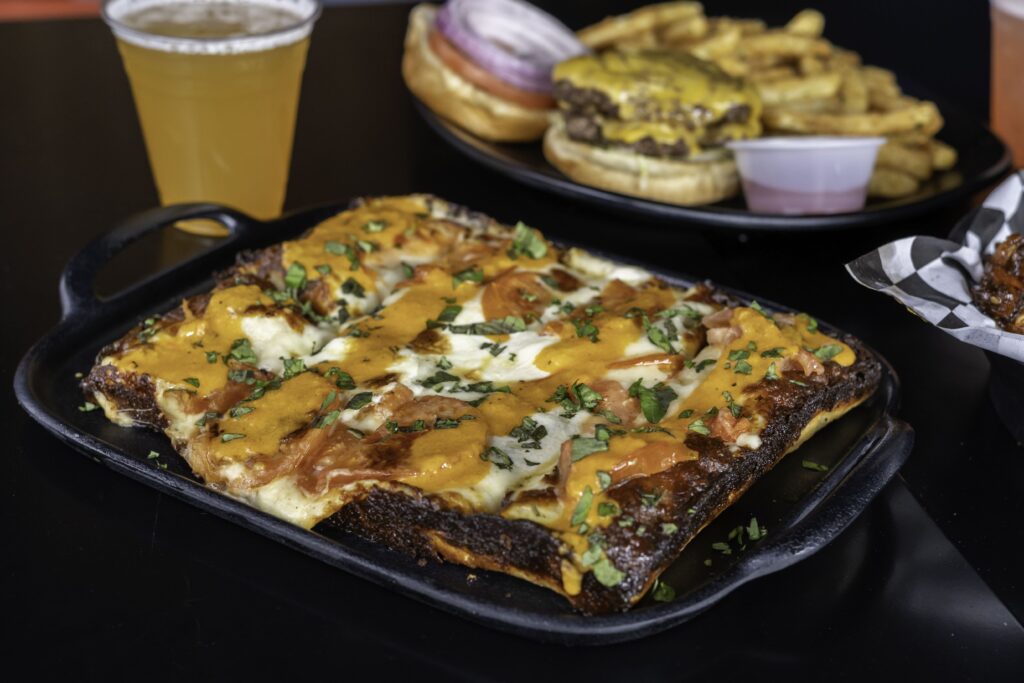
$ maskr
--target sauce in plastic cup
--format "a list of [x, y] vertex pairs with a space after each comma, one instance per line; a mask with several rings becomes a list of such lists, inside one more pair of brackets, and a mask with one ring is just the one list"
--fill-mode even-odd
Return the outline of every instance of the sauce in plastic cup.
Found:
[[728, 142], [726, 146], [735, 154], [748, 208], [755, 212], [790, 215], [843, 213], [860, 210], [864, 207], [868, 185], [879, 149], [886, 141], [881, 137], [810, 136], [772, 137]]

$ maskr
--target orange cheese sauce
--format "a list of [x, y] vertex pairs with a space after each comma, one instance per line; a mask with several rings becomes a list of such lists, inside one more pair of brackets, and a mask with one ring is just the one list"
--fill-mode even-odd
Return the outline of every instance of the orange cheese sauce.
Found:
[[[185, 317], [183, 321], [167, 330], [158, 332], [149, 339], [149, 343], [133, 347], [123, 354], [112, 358], [110, 362], [124, 370], [147, 375], [206, 394], [227, 384], [227, 368], [221, 361], [222, 356], [228, 353], [233, 342], [245, 336], [242, 329], [242, 317], [248, 313], [265, 314], [259, 307], [272, 307], [273, 303], [257, 286], [243, 285], [214, 291], [203, 315], [198, 318], [184, 305]], [[185, 381], [186, 377], [198, 380], [198, 387]], [[210, 353], [218, 353], [217, 358], [210, 362]]]

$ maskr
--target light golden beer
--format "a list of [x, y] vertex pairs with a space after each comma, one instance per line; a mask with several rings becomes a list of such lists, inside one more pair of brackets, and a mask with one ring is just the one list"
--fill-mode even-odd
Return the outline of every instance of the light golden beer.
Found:
[[[302, 75], [312, 24], [320, 10], [315, 0], [110, 0], [104, 7], [104, 15], [114, 31], [132, 89], [152, 169], [162, 204], [196, 201], [212, 201], [232, 206], [261, 219], [277, 217], [283, 208]], [[180, 227], [195, 232], [222, 234], [222, 229], [211, 222], [190, 221]]]

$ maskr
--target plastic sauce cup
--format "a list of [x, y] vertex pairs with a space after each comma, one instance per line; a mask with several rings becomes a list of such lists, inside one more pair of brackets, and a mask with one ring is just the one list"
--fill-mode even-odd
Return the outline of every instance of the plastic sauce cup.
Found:
[[773, 137], [728, 142], [726, 146], [735, 154], [748, 208], [755, 212], [792, 215], [811, 214], [830, 214], [857, 211], [864, 207], [868, 185], [879, 148], [886, 142], [882, 137], [795, 136], [791, 137]]

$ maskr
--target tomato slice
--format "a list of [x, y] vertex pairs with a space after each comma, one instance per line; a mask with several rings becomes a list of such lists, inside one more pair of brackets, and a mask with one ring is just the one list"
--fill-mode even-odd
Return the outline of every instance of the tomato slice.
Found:
[[530, 109], [548, 109], [556, 106], [553, 98], [545, 94], [526, 91], [510, 85], [474, 62], [455, 47], [436, 29], [432, 29], [429, 35], [429, 46], [445, 65], [470, 82], [493, 95]]

